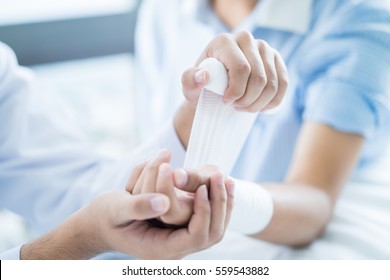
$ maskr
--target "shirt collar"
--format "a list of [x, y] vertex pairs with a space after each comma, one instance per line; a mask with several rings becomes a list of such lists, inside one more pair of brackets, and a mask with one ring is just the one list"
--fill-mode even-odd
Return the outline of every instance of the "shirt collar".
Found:
[[[306, 33], [309, 28], [312, 10], [312, 0], [301, 0], [297, 1], [285, 0], [260, 0], [252, 13], [245, 22], [250, 22], [252, 26], [270, 28], [302, 34]], [[182, 2], [182, 11], [187, 14], [191, 14], [200, 21], [205, 22], [209, 21], [211, 12], [211, 9], [208, 3], [208, 0], [187, 0]]]

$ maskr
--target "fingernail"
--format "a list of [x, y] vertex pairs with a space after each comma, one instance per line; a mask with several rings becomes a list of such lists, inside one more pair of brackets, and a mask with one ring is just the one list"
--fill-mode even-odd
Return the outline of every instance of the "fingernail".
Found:
[[169, 207], [169, 202], [167, 198], [162, 196], [156, 196], [150, 200], [150, 204], [153, 211], [157, 213], [162, 213], [167, 211]]
[[194, 75], [194, 80], [196, 84], [201, 84], [205, 82], [206, 74], [206, 69], [202, 68], [198, 70], [197, 70]]
[[188, 180], [188, 176], [187, 172], [183, 169], [179, 169], [175, 171], [174, 176], [175, 174], [175, 179], [176, 187], [183, 187], [187, 184]]

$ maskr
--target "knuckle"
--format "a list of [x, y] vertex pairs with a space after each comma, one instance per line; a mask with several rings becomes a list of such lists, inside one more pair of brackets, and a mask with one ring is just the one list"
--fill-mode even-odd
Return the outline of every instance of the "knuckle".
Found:
[[273, 78], [273, 79], [268, 80], [267, 85], [266, 87], [267, 91], [272, 92], [274, 95], [278, 90], [278, 83], [277, 79]]
[[220, 199], [223, 204], [226, 204], [227, 202], [227, 196], [225, 192], [224, 192], [221, 197]]
[[204, 207], [203, 212], [206, 214], [204, 215], [211, 216], [211, 208], [209, 207]]
[[289, 81], [288, 76], [286, 72], [284, 72], [280, 75], [279, 82], [281, 86], [281, 87], [286, 88], [288, 87]]
[[259, 39], [257, 41], [258, 46], [260, 49], [264, 49], [269, 48], [269, 45], [265, 40]]
[[268, 110], [269, 109], [273, 108], [279, 105], [280, 103], [281, 102], [275, 99], [271, 101], [267, 106]]
[[218, 40], [222, 42], [228, 42], [232, 41], [233, 38], [231, 34], [225, 32], [220, 34], [216, 37], [216, 40]]
[[223, 229], [217, 229], [219, 230], [214, 230], [216, 231], [212, 233], [211, 238], [210, 238], [213, 243], [218, 243], [223, 240], [224, 233]]
[[243, 62], [238, 63], [236, 67], [236, 70], [241, 73], [250, 74], [251, 70], [251, 67], [249, 63], [245, 61], [241, 61]]
[[253, 35], [248, 31], [241, 31], [236, 34], [236, 39], [239, 41], [249, 41], [253, 39]]
[[251, 79], [252, 78], [254, 83], [256, 87], [264, 87], [267, 83], [268, 82], [267, 77], [264, 72], [258, 72], [256, 73], [252, 73]]

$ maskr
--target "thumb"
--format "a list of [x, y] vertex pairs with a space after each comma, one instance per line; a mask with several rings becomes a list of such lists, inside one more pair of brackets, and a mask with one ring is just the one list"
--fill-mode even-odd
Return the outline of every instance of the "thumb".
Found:
[[164, 214], [169, 210], [170, 206], [170, 201], [168, 197], [164, 195], [160, 194], [152, 193], [148, 193], [133, 195], [129, 195], [128, 193], [124, 196], [120, 200], [118, 199], [115, 206], [116, 210], [115, 212], [117, 224], [122, 224], [127, 223], [133, 220], [144, 220], [158, 217]]
[[209, 80], [210, 75], [208, 70], [205, 68], [193, 67], [188, 69], [183, 73], [182, 78], [182, 87], [185, 98], [192, 104], [197, 104], [198, 99], [199, 97], [200, 91]]

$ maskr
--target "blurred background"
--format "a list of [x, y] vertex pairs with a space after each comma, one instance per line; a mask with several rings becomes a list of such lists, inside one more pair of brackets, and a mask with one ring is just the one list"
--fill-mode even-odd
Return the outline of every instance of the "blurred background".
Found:
[[[111, 156], [117, 156], [135, 146], [138, 141], [133, 102], [135, 88], [134, 81], [133, 39], [136, 16], [140, 0], [72, 0], [62, 1], [40, 0], [0, 0], [0, 41], [10, 46], [16, 53], [19, 63], [33, 70], [47, 93], [55, 95], [64, 105], [64, 109], [68, 111], [75, 126], [80, 126], [91, 146], [101, 153]], [[32, 237], [22, 220], [10, 212], [0, 210], [0, 252], [16, 245]]]

